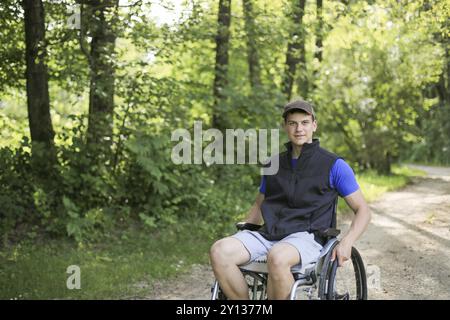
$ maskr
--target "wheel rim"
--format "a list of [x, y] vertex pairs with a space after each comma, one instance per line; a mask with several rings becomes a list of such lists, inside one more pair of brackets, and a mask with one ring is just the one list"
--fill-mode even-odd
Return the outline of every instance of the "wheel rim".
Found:
[[367, 291], [365, 269], [361, 258], [358, 252], [355, 248], [352, 248], [351, 262], [344, 263], [344, 266], [338, 267], [338, 263], [337, 258], [332, 264], [330, 269], [327, 294], [327, 298], [333, 300], [363, 300], [367, 299]]

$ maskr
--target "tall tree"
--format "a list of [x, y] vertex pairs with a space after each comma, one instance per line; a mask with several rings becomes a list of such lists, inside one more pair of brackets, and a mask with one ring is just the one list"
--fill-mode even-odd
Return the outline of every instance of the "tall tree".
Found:
[[316, 21], [317, 19], [316, 31], [315, 50], [314, 55], [316, 59], [320, 62], [322, 61], [323, 47], [323, 1], [321, 0], [316, 0]]
[[116, 36], [114, 27], [118, 5], [118, 0], [95, 0], [91, 1], [86, 1], [89, 5], [86, 11], [89, 23], [89, 33], [91, 37], [90, 48], [90, 53], [83, 46], [83, 39], [81, 42], [83, 50], [88, 57], [90, 69], [89, 120], [87, 134], [87, 142], [88, 146], [93, 146], [98, 153], [107, 157], [110, 155], [110, 148], [112, 140], [113, 130], [115, 65], [115, 46]]
[[308, 91], [308, 84], [306, 80], [305, 67], [306, 69], [305, 48], [305, 35], [303, 23], [303, 19], [306, 0], [294, 0], [292, 12], [292, 28], [290, 34], [286, 55], [285, 70], [282, 86], [282, 91], [288, 100], [290, 100], [292, 93], [294, 80], [296, 73], [297, 66], [301, 68], [301, 73], [299, 77], [301, 80], [301, 88], [299, 88], [300, 93], [305, 99]]
[[256, 40], [256, 35], [255, 12], [254, 12], [252, 0], [243, 0], [243, 5], [245, 21], [245, 28], [247, 39], [247, 57], [249, 70], [250, 82], [253, 89], [261, 84], [260, 73], [260, 65]]
[[314, 67], [313, 74], [311, 82], [311, 88], [314, 92], [316, 89], [316, 81], [319, 76], [320, 64], [323, 58], [323, 42], [324, 34], [323, 25], [324, 27], [323, 18], [323, 0], [316, 0], [316, 20], [315, 37], [315, 41], [314, 58], [320, 63]]
[[25, 51], [26, 69], [27, 102], [29, 125], [32, 143], [32, 149], [33, 157], [37, 166], [37, 172], [41, 172], [41, 177], [48, 177], [52, 175], [53, 167], [56, 162], [56, 154], [54, 144], [54, 133], [50, 113], [50, 104], [48, 82], [48, 71], [46, 61], [45, 22], [44, 8], [42, 0], [23, 0], [22, 5], [24, 12], [25, 33], [26, 53]]
[[229, 46], [231, 15], [231, 0], [219, 0], [218, 27], [216, 38], [216, 48], [215, 71], [215, 75], [213, 87], [214, 102], [212, 126], [216, 128], [223, 129], [224, 127], [223, 112], [222, 107], [225, 99], [224, 90], [227, 84], [227, 75], [229, 55]]
[[412, 153], [417, 160], [433, 161], [444, 164], [450, 164], [450, 124], [448, 120], [450, 117], [450, 49], [449, 24], [450, 6], [438, 2], [424, 1], [420, 9], [421, 16], [424, 21], [429, 23], [433, 21], [429, 29], [432, 34], [433, 41], [441, 46], [443, 50], [442, 64], [442, 71], [437, 82], [431, 84], [424, 89], [424, 95], [437, 101], [430, 109], [422, 113], [420, 118], [415, 122], [424, 134], [427, 148], [417, 152]]

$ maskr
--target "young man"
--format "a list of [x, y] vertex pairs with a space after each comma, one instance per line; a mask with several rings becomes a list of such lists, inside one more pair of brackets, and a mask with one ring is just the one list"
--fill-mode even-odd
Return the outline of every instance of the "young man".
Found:
[[268, 275], [268, 284], [267, 293], [269, 299], [287, 299], [294, 281], [290, 269], [297, 264], [307, 264], [317, 259], [321, 251], [324, 239], [320, 237], [318, 232], [331, 226], [334, 206], [338, 195], [344, 198], [347, 204], [355, 213], [351, 226], [333, 253], [333, 260], [337, 258], [340, 266], [350, 258], [352, 246], [365, 230], [370, 220], [369, 208], [356, 181], [353, 171], [344, 160], [320, 147], [318, 139], [313, 139], [313, 134], [317, 128], [317, 122], [312, 105], [302, 100], [296, 100], [285, 105], [283, 114], [284, 126], [288, 136], [287, 151], [279, 154], [279, 171], [274, 175], [263, 176], [260, 191], [245, 221], [249, 223], [258, 224], [265, 223], [259, 231], [241, 231], [232, 236], [216, 241], [211, 248], [210, 257], [213, 270], [221, 288], [228, 299], [249, 299], [247, 284], [238, 266], [249, 262], [267, 253]]

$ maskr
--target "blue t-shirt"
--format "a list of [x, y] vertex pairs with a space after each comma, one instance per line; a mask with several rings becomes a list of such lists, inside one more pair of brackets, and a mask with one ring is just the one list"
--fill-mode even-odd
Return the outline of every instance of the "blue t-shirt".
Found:
[[[342, 159], [337, 159], [330, 171], [329, 180], [331, 187], [336, 189], [338, 193], [341, 197], [345, 197], [351, 194], [359, 189], [359, 186], [357, 182], [353, 171], [349, 165]], [[266, 177], [263, 175], [260, 186], [259, 191], [264, 194], [266, 187]], [[296, 166], [298, 159], [293, 158], [295, 159], [291, 159], [291, 163], [292, 167]]]

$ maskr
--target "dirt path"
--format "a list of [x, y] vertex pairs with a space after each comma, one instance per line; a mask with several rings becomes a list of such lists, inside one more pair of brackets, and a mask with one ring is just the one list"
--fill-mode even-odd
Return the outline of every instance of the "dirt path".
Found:
[[[372, 221], [367, 231], [356, 244], [363, 257], [368, 272], [369, 290], [369, 299], [450, 299], [450, 168], [413, 166], [428, 173], [428, 177], [414, 178], [414, 183], [399, 191], [386, 193], [380, 200], [370, 205], [373, 215]], [[213, 275], [209, 266], [196, 265], [188, 276], [182, 276], [177, 279], [159, 282], [154, 285], [151, 293], [145, 298], [152, 299], [209, 299]], [[349, 224], [349, 220], [344, 219], [340, 230], [346, 230]]]
[[450, 299], [450, 168], [441, 168], [414, 166], [428, 173], [427, 177], [414, 179], [414, 184], [396, 192], [390, 192], [384, 195], [380, 201], [371, 204], [373, 219], [367, 231], [357, 244], [357, 248], [362, 252], [364, 260], [369, 269], [379, 267], [380, 272], [381, 286], [380, 291], [373, 287], [368, 296], [372, 299]]

